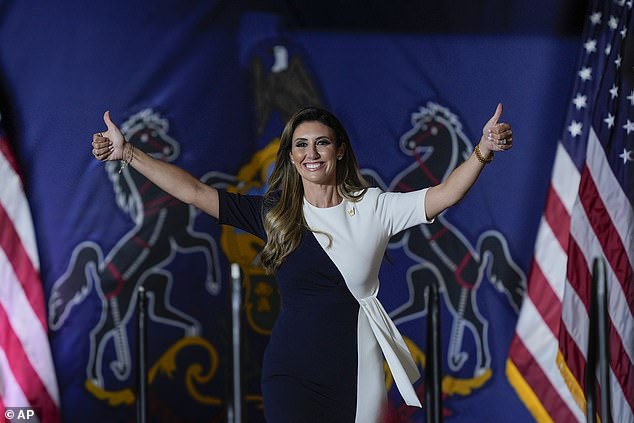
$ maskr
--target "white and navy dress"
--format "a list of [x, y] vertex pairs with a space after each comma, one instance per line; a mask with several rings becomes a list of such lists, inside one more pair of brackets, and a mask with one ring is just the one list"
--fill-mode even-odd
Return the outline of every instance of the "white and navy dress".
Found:
[[[378, 272], [390, 237], [403, 230], [422, 223], [429, 223], [424, 212], [426, 189], [405, 193], [385, 193], [376, 188], [369, 188], [361, 201], [355, 202], [344, 199], [339, 205], [328, 208], [317, 208], [304, 200], [303, 212], [308, 225], [314, 232], [305, 230], [300, 245], [285, 260], [276, 272], [282, 306], [264, 355], [262, 377], [265, 417], [269, 423], [327, 423], [378, 422], [386, 404], [384, 358], [388, 364], [397, 386], [406, 403], [421, 407], [412, 384], [420, 377], [419, 372], [400, 334], [377, 298], [379, 287]], [[259, 196], [239, 195], [220, 191], [219, 222], [239, 228], [266, 240], [263, 224], [263, 198]]]

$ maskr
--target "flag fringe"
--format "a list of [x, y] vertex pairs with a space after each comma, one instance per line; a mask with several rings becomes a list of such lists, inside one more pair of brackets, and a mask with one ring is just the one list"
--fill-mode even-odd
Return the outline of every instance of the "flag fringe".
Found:
[[580, 409], [585, 415], [586, 412], [586, 400], [585, 395], [577, 379], [571, 371], [568, 366], [562, 353], [560, 349], [558, 349], [556, 359], [557, 365], [564, 380], [574, 400]]
[[506, 364], [506, 373], [508, 381], [513, 387], [521, 400], [538, 423], [553, 423], [553, 420], [534, 391], [523, 377], [521, 373], [510, 359], [507, 359]]

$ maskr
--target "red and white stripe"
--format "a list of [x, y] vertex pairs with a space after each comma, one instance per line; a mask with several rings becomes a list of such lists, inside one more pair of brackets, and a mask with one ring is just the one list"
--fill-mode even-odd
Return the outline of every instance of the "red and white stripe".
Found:
[[590, 287], [592, 259], [605, 256], [607, 277], [610, 357], [610, 379], [613, 418], [619, 422], [634, 422], [634, 310], [633, 233], [634, 213], [618, 182], [613, 175], [602, 147], [595, 133], [591, 130], [589, 135], [586, 165], [582, 172], [578, 200], [573, 210], [570, 229], [571, 233], [569, 261], [576, 265], [568, 266], [566, 295], [570, 294], [571, 302], [563, 302], [562, 319], [566, 330], [561, 332], [560, 341], [566, 353], [568, 367], [577, 380], [583, 381], [585, 377], [585, 361], [588, 342], [588, 317], [580, 315], [579, 310], [588, 310], [589, 304], [588, 291]]
[[15, 162], [9, 150], [6, 140], [0, 131], [0, 242], [0, 405], [3, 409], [7, 407], [33, 407], [38, 414], [39, 420], [44, 423], [60, 421], [59, 395], [47, 332], [46, 317], [42, 286], [39, 276], [39, 262], [30, 212]]
[[529, 275], [528, 294], [524, 300], [518, 321], [507, 364], [507, 377], [538, 422], [564, 422], [585, 421], [584, 413], [578, 408], [572, 395], [568, 389], [556, 360], [558, 352], [558, 338], [566, 273], [569, 222], [577, 194], [580, 177], [579, 173], [567, 152], [560, 144], [557, 150], [551, 183], [544, 213], [538, 232], [535, 248], [535, 255]]
[[594, 132], [590, 130], [586, 166], [580, 174], [564, 148], [560, 145], [557, 152], [549, 193], [535, 248], [535, 256], [529, 278], [528, 295], [524, 302], [510, 351], [507, 367], [508, 378], [538, 422], [585, 422], [584, 395], [572, 394], [556, 359], [561, 350], [566, 350], [566, 371], [571, 373], [577, 381], [583, 381], [587, 345], [588, 321], [588, 291], [592, 261], [596, 256], [606, 256], [607, 262], [610, 356], [610, 383], [612, 398], [612, 413], [614, 421], [630, 423], [634, 421], [633, 409], [634, 395], [634, 338], [633, 297], [634, 213], [618, 182], [614, 177], [602, 147]]

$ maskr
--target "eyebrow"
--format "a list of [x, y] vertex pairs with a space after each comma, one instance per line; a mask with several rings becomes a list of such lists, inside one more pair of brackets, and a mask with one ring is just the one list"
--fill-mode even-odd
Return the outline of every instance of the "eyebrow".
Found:
[[[324, 136], [320, 136], [315, 139], [315, 141], [317, 141], [325, 139], [329, 141], [331, 141], [330, 137], [325, 135]], [[294, 142], [301, 141], [308, 141], [308, 138], [300, 137], [299, 137], [295, 139]]]

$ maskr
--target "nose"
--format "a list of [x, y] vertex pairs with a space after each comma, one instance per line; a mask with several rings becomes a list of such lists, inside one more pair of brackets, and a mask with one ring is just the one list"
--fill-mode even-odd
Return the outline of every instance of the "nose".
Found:
[[316, 144], [311, 144], [311, 145], [308, 150], [307, 157], [309, 159], [316, 159], [320, 157], [319, 153], [318, 153]]

